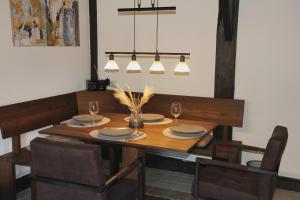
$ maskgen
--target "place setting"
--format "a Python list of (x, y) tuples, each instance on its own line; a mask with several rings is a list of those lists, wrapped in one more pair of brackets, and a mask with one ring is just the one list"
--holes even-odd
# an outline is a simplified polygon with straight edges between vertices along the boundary
[(166, 128), (163, 132), (163, 134), (168, 137), (178, 139), (191, 139), (200, 138), (206, 135), (207, 134), (207, 130), (203, 127), (198, 125), (186, 124), (179, 124)]
[(131, 128), (127, 127), (107, 127), (100, 129), (91, 131), (89, 134), (94, 138), (102, 140), (117, 141), (125, 141), (129, 142), (143, 139), (147, 137), (147, 134), (141, 131), (139, 131), (136, 129)]
[[(145, 113), (141, 114), (141, 117), (144, 124), (149, 125), (160, 125), (169, 124), (173, 122), (173, 120), (169, 118), (167, 118), (163, 115), (162, 114), (148, 113)], [(128, 122), (130, 121), (130, 116), (129, 116), (124, 119), (124, 120)]]
[(65, 122), (66, 125), (70, 127), (79, 128), (89, 128), (103, 125), (108, 123), (109, 121), (110, 123), (110, 119), (101, 115), (98, 115), (99, 111), (99, 105), (98, 101), (89, 101), (89, 113), (91, 114), (85, 114), (77, 115), (73, 117), (69, 120)]
[(189, 139), (200, 138), (207, 134), (207, 130), (203, 127), (198, 125), (190, 124), (184, 124), (178, 123), (178, 117), (181, 115), (182, 107), (180, 102), (173, 102), (171, 105), (171, 114), (175, 119), (175, 125), (169, 127), (164, 130), (163, 131), (163, 135), (164, 135), (171, 138), (180, 139)]

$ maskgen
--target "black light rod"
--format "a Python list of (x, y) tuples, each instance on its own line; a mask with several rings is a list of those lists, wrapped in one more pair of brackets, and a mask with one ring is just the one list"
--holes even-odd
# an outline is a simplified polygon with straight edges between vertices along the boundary
[(118, 54), (123, 54), (130, 55), (134, 54), (139, 55), (157, 55), (155, 54), (164, 55), (179, 55), (190, 56), (190, 53), (175, 53), (159, 52), (105, 52), (105, 54), (110, 54), (108, 55), (113, 54), (113, 55)]
[(118, 12), (131, 12), (135, 11), (136, 12), (151, 11), (176, 11), (176, 6), (171, 6), (167, 7), (151, 7), (135, 8), (120, 8), (119, 7)]

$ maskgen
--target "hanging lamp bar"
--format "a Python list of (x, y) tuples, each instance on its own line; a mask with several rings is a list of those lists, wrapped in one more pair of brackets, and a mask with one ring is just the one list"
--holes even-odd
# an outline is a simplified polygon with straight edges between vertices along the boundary
[(118, 12), (135, 12), (133, 11), (137, 12), (152, 11), (176, 11), (176, 6), (170, 6), (166, 7), (148, 7), (132, 8), (120, 8), (119, 7)]
[(122, 55), (130, 55), (134, 54), (139, 55), (158, 55), (156, 54), (163, 55), (179, 55), (190, 56), (190, 53), (178, 53), (162, 52), (105, 52), (105, 54), (109, 54), (109, 55), (111, 54), (116, 55), (116, 54), (120, 55), (124, 54)]

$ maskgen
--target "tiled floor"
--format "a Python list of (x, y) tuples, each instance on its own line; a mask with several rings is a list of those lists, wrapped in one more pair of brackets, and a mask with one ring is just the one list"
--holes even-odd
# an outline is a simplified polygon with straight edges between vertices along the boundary
[[(146, 171), (146, 194), (149, 196), (161, 198), (162, 199), (151, 198), (147, 198), (147, 200), (160, 200), (164, 199), (171, 200), (191, 200), (192, 198), (190, 192), (191, 187), (193, 179), (193, 176), (191, 175), (181, 173), (155, 169), (147, 168)], [(277, 189), (274, 196), (273, 200), (295, 200), (300, 199), (300, 192), (296, 192), (278, 189)], [(25, 191), (18, 194), (18, 200), (30, 200), (30, 190)]]

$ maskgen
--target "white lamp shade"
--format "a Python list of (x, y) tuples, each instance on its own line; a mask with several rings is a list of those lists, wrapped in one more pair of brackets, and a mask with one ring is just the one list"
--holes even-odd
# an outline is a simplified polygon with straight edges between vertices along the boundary
[(115, 60), (108, 60), (107, 64), (105, 65), (104, 70), (119, 70), (120, 69), (118, 65)]
[(150, 71), (153, 72), (165, 72), (165, 68), (164, 67), (160, 61), (154, 61), (151, 67), (150, 66)]
[(131, 60), (129, 64), (128, 65), (126, 70), (129, 71), (141, 71), (142, 70), (139, 64), (136, 60)]
[(187, 64), (185, 63), (187, 62), (179, 62), (176, 67), (174, 71), (176, 73), (190, 73), (191, 71)]

